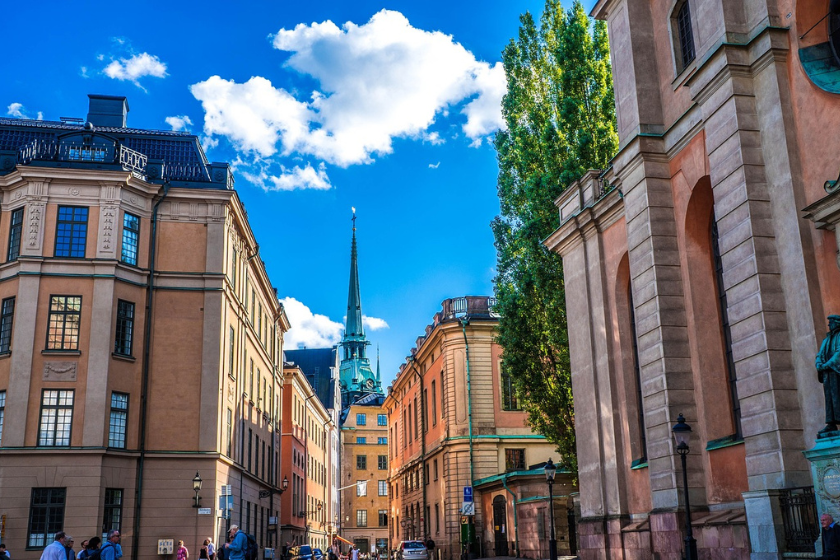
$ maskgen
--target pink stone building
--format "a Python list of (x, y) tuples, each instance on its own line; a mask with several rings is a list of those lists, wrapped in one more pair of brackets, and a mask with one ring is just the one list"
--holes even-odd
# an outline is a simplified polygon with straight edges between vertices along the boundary
[(579, 465), (581, 558), (682, 559), (685, 515), (681, 465), (670, 430), (681, 412), (694, 430), (687, 470), (694, 532), (701, 558), (781, 559), (786, 552), (812, 550), (806, 521), (804, 538), (790, 531), (788, 496), (812, 494), (812, 480), (802, 451), (811, 448), (823, 423), (823, 398), (813, 359), (826, 330), (826, 315), (840, 312), (840, 277), (835, 236), (840, 194), (827, 194), (823, 184), (838, 177), (838, 144), (832, 132), (840, 121), (840, 66), (832, 40), (840, 41), (838, 15), (829, 13), (829, 1), (757, 0), (599, 0), (592, 15), (609, 23), (620, 146), (609, 170), (589, 172), (557, 198), (561, 225), (545, 244), (564, 258)]

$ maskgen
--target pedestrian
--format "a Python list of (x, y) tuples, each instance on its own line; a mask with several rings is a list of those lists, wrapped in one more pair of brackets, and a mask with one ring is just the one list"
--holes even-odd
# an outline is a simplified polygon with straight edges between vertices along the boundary
[(81, 560), (83, 556), (86, 553), (89, 542), (87, 539), (82, 541), (80, 550), (76, 556), (76, 560)]
[(213, 542), (212, 537), (210, 537), (206, 540), (207, 544), (207, 548), (209, 560), (216, 560), (216, 553), (215, 546)]
[(66, 560), (75, 560), (76, 555), (73, 549), (74, 540), (72, 536), (66, 535), (64, 543), (66, 556)]
[(7, 551), (6, 546), (4, 543), (0, 543), (0, 560), (11, 560), (10, 555), (11, 554)]
[(113, 529), (108, 532), (107, 541), (101, 548), (100, 556), (100, 560), (115, 560), (119, 559), (118, 552), (121, 556), (121, 550), (119, 547), (119, 542), (121, 538), (121, 535), (119, 531)]
[(189, 551), (185, 546), (183, 540), (178, 540), (178, 548), (176, 552), (176, 560), (189, 560)]
[(54, 537), (54, 541), (47, 546), (43, 551), (41, 555), (41, 560), (66, 560), (67, 557), (66, 550), (64, 543), (66, 535), (63, 531), (58, 531)]
[(86, 560), (96, 551), (100, 548), (101, 543), (101, 539), (98, 537), (93, 537), (87, 541), (86, 540), (87, 544), (84, 550), (80, 552), (78, 556), (77, 555), (78, 560)]
[(359, 560), (359, 551), (356, 545), (353, 545), (351, 551), (351, 556), (350, 560)]
[(243, 560), (248, 546), (247, 538), (243, 532), (239, 531), (239, 527), (236, 525), (231, 525), (229, 534), (230, 542), (225, 544), (226, 552), (227, 552), (226, 557), (230, 560)]
[(838, 525), (830, 514), (825, 513), (820, 517), (820, 521), (822, 528), (822, 537), (823, 555), (816, 560), (840, 560), (840, 525)]
[(208, 541), (209, 540), (205, 539), (201, 548), (200, 547), (199, 559), (202, 560), (209, 560), (208, 545)]

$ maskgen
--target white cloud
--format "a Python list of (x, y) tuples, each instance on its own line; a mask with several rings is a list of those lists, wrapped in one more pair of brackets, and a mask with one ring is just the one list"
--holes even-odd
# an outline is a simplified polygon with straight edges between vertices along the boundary
[(173, 131), (189, 131), (189, 127), (193, 125), (191, 119), (186, 115), (174, 116), (170, 116), (165, 118), (165, 122), (170, 126)]
[(436, 169), (440, 166), (440, 162), (436, 162), (438, 163), (432, 164), (431, 163), (427, 166), (431, 169)]
[(302, 345), (309, 348), (329, 347), (340, 342), (344, 326), (324, 315), (314, 313), (304, 304), (291, 297), (287, 297), (281, 300), (292, 327), (285, 335), (285, 348), (296, 349)]
[(321, 163), (316, 170), (311, 164), (307, 163), (303, 168), (296, 166), (292, 170), (280, 165), (280, 175), (271, 175), (266, 168), (255, 174), (244, 170), (240, 173), (250, 182), (262, 188), (267, 192), (272, 191), (287, 191), (308, 189), (321, 190), (329, 190), (332, 186), (326, 172), (325, 164)]
[[(23, 104), (16, 102), (12, 102), (7, 108), (7, 115), (17, 118), (26, 119), (31, 119), (34, 118), (27, 114)], [(40, 111), (38, 111), (35, 118), (37, 120), (43, 120), (43, 113)]]
[(103, 73), (112, 79), (116, 79), (122, 81), (130, 81), (142, 89), (138, 79), (148, 76), (162, 78), (167, 75), (166, 71), (168, 67), (156, 56), (145, 52), (133, 55), (129, 58), (121, 58), (117, 60), (113, 60), (103, 69)]
[(389, 327), (388, 323), (384, 319), (373, 317), (363, 315), (363, 325), (370, 330), (373, 331), (384, 329), (388, 329)]
[[(292, 29), (280, 29), (272, 38), (274, 48), (291, 53), (285, 67), (316, 80), (318, 89), (302, 95), (275, 86), (265, 77), (256, 76), (241, 84), (215, 75), (190, 87), (193, 95), (201, 102), (205, 112), (204, 133), (207, 138), (223, 136), (255, 162), (277, 165), (277, 157), (304, 156), (342, 167), (374, 161), (373, 156), (392, 153), (394, 138), (412, 138), (436, 144), (442, 143), (439, 133), (428, 131), (438, 118), (458, 118), (465, 137), (475, 143), (503, 126), (500, 104), (506, 88), (502, 65), (483, 62), (446, 34), (414, 28), (400, 12), (381, 10), (362, 26), (349, 22), (339, 27), (331, 21), (299, 25)], [(315, 167), (308, 164), (296, 176)], [(276, 177), (290, 175), (286, 170)]]

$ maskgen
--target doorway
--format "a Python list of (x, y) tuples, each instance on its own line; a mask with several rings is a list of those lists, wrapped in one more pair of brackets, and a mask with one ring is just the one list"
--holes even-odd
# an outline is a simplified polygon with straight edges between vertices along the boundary
[(507, 538), (506, 515), (506, 501), (504, 496), (500, 495), (494, 498), (493, 503), (493, 510), (495, 545), (495, 556), (509, 556), (509, 551)]

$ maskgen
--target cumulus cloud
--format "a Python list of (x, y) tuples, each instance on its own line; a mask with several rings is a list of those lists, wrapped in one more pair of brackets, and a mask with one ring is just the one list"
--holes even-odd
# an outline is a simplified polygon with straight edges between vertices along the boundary
[(170, 116), (165, 118), (165, 122), (170, 126), (173, 131), (189, 131), (189, 129), (193, 124), (189, 116), (185, 115), (177, 115), (175, 116)]
[(363, 315), (363, 324), (368, 330), (374, 331), (384, 329), (388, 329), (389, 327), (388, 323), (384, 319), (373, 317)]
[(167, 67), (157, 56), (145, 52), (126, 58), (121, 58), (113, 60), (103, 69), (103, 73), (110, 78), (122, 81), (130, 81), (143, 89), (139, 82), (139, 79), (147, 76), (163, 78), (167, 75), (166, 71)]
[[(12, 102), (7, 108), (7, 115), (17, 118), (26, 119), (31, 119), (34, 118), (27, 114), (23, 104), (16, 102)], [(35, 118), (37, 120), (43, 120), (43, 113), (40, 111), (38, 111)]]
[(311, 348), (327, 347), (335, 345), (341, 340), (343, 325), (332, 320), (327, 316), (313, 313), (309, 307), (293, 298), (288, 297), (281, 300), (292, 327), (285, 335), (285, 347), (295, 349), (303, 346)]
[(322, 190), (329, 190), (332, 186), (326, 172), (325, 165), (321, 163), (316, 170), (311, 164), (307, 164), (302, 169), (299, 165), (289, 169), (281, 165), (279, 174), (270, 174), (266, 166), (258, 174), (251, 173), (246, 170), (241, 171), (242, 175), (250, 182), (263, 188), (266, 192), (273, 191), (287, 191), (307, 189)]
[[(215, 75), (189, 88), (205, 111), (203, 132), (207, 138), (224, 137), (250, 160), (277, 163), (277, 158), (294, 156), (343, 167), (372, 162), (375, 156), (392, 153), (394, 138), (410, 138), (437, 144), (445, 141), (429, 128), (440, 119), (457, 118), (464, 135), (475, 145), (504, 125), (500, 108), (506, 85), (502, 65), (477, 60), (474, 55), (447, 34), (414, 28), (403, 14), (395, 11), (381, 10), (362, 26), (349, 22), (340, 27), (331, 21), (298, 25), (293, 29), (281, 29), (271, 37), (274, 48), (289, 53), (285, 68), (314, 79), (317, 89), (305, 93), (277, 87), (265, 77), (255, 76), (241, 83)], [(317, 169), (309, 161), (300, 170)], [(317, 188), (315, 181), (307, 188)]]

